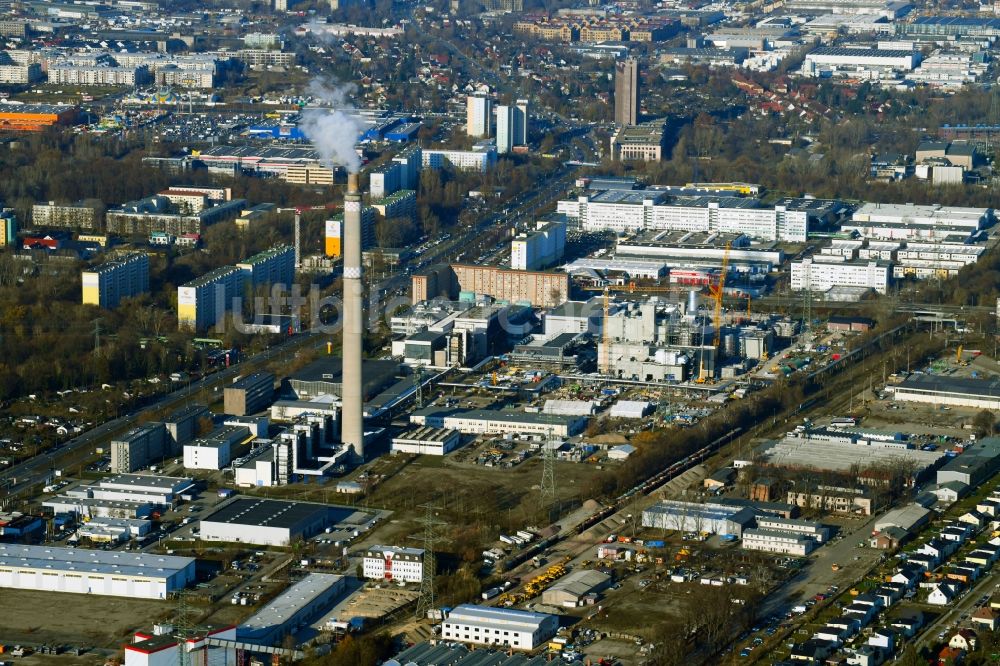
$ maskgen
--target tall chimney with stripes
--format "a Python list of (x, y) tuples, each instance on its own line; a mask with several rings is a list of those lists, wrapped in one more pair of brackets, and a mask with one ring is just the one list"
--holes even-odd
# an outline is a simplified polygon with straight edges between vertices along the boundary
[(350, 173), (344, 202), (343, 257), (343, 291), (342, 398), (342, 443), (353, 447), (355, 455), (364, 460), (364, 433), (362, 391), (363, 300), (362, 273), (362, 250), (361, 195), (359, 191), (359, 178), (357, 173)]

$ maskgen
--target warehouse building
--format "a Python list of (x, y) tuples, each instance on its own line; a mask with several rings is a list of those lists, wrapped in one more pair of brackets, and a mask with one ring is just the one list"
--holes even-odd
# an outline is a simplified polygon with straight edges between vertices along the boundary
[(583, 605), (588, 597), (592, 598), (605, 589), (611, 584), (611, 576), (600, 571), (582, 569), (573, 572), (556, 582), (542, 593), (542, 603), (559, 607), (575, 607)]
[(873, 532), (878, 533), (894, 527), (914, 534), (929, 522), (932, 511), (916, 503), (911, 503), (891, 510), (877, 519), (873, 527)]
[(953, 458), (937, 471), (936, 483), (940, 485), (957, 481), (965, 484), (970, 488), (975, 488), (992, 476), (1000, 469), (1000, 437), (989, 437), (978, 441), (969, 447), (961, 454)]
[(461, 440), (461, 433), (457, 430), (441, 428), (419, 427), (402, 433), (392, 439), (392, 451), (425, 455), (444, 455), (459, 447)]
[(755, 513), (751, 508), (711, 503), (699, 503), (671, 500), (664, 500), (643, 511), (642, 518), (642, 526), (651, 528), (698, 533), (719, 534), (727, 534), (740, 537), (744, 531), (755, 523)]
[(0, 131), (29, 132), (38, 132), (59, 125), (71, 125), (77, 120), (78, 108), (70, 105), (36, 104), (12, 105), (4, 105), (0, 113)]
[[(487, 648), (468, 648), (464, 645), (434, 641), (418, 643), (406, 649), (387, 662), (385, 666), (441, 666), (445, 664), (449, 666), (481, 666), (485, 663), (491, 666), (553, 666), (551, 655), (543, 653), (531, 656), (491, 650)], [(584, 666), (583, 661), (575, 660), (571, 662), (561, 662), (566, 666)]]
[(80, 485), (64, 493), (70, 497), (89, 498), (103, 500), (147, 503), (159, 507), (169, 507), (175, 505), (181, 497), (193, 491), (194, 485), (190, 478), (159, 476), (144, 474), (118, 474), (99, 481), (92, 485)]
[(125, 474), (140, 470), (161, 459), (168, 454), (166, 447), (166, 429), (162, 423), (148, 423), (131, 430), (111, 441), (111, 472)]
[(366, 549), (363, 558), (363, 574), (366, 579), (418, 583), (422, 581), (425, 550), (421, 549), (375, 545)]
[(323, 573), (309, 573), (270, 602), (254, 615), (237, 627), (236, 640), (267, 646), (278, 646), (286, 636), (294, 633), (316, 618), (319, 614), (327, 611), (344, 590), (346, 581), (343, 576)]
[(461, 642), (484, 645), (502, 645), (515, 649), (530, 651), (543, 644), (556, 634), (559, 627), (559, 621), (557, 616), (518, 610), (463, 604), (453, 609), (442, 625), (441, 635), (443, 639)]
[(760, 447), (756, 454), (761, 465), (798, 469), (827, 470), (845, 474), (856, 468), (862, 473), (874, 466), (891, 466), (901, 464), (912, 468), (914, 480), (924, 479), (942, 463), (945, 457), (943, 452), (926, 451), (907, 447), (906, 442), (884, 441), (864, 437), (858, 434), (842, 432), (832, 433), (817, 431), (791, 433), (780, 441), (766, 444)]
[(71, 497), (64, 494), (60, 494), (43, 501), (42, 506), (51, 510), (53, 514), (67, 513), (72, 514), (81, 519), (99, 517), (134, 518), (148, 518), (154, 512), (155, 506), (149, 502), (118, 500), (105, 500), (86, 497)]
[(482, 410), (466, 410), (429, 407), (413, 412), (410, 416), (410, 422), (419, 425), (456, 430), (466, 434), (504, 435), (502, 434), (564, 437), (570, 437), (582, 431), (588, 421), (587, 417), (531, 413), (516, 411)]
[(81, 550), (51, 546), (39, 546), (0, 544), (0, 587), (19, 589), (77, 593), (148, 599), (166, 599), (169, 593), (183, 589), (195, 579), (195, 558), (137, 553)]
[(278, 546), (287, 546), (300, 539), (306, 539), (318, 533), (335, 522), (338, 516), (347, 515), (345, 510), (318, 504), (246, 497), (237, 497), (201, 520), (201, 539), (207, 541), (219, 541)]
[(927, 403), (937, 405), (946, 405), (979, 409), (1000, 410), (1000, 381), (944, 377), (924, 374), (913, 374), (898, 384), (886, 386), (887, 392), (892, 393), (894, 401)]
[(249, 375), (238, 380), (224, 389), (224, 409), (227, 414), (239, 416), (245, 416), (259, 412), (268, 408), (273, 401), (275, 376), (271, 373), (264, 372)]

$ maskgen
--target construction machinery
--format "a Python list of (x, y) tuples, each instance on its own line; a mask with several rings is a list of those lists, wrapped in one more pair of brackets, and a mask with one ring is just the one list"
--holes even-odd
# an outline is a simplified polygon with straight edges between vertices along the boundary
[[(731, 249), (731, 243), (727, 242), (725, 248), (719, 273), (716, 282), (708, 284), (709, 296), (714, 302), (714, 316), (713, 320), (714, 330), (713, 348), (718, 351), (721, 341), (721, 337), (724, 289), (728, 271), (729, 258)], [(706, 369), (703, 355), (698, 380), (699, 384), (710, 380), (709, 374)]]

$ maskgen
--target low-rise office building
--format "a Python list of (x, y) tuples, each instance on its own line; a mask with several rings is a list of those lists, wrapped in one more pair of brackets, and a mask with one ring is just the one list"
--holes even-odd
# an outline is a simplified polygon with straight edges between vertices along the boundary
[(392, 451), (396, 452), (426, 455), (444, 455), (457, 448), (461, 442), (461, 434), (458, 430), (440, 428), (420, 427), (402, 433), (392, 439)]
[(424, 550), (394, 546), (385, 546), (375, 545), (367, 548), (362, 559), (363, 574), (366, 579), (418, 583), (423, 579)]
[(131, 430), (111, 441), (111, 471), (120, 474), (130, 473), (140, 470), (170, 454), (166, 445), (166, 431), (163, 423), (148, 423)]
[(485, 645), (501, 645), (520, 650), (532, 650), (549, 640), (558, 631), (559, 623), (557, 616), (512, 609), (488, 607), (464, 604), (453, 609), (442, 624), (441, 637), (446, 640)]
[(583, 430), (587, 422), (586, 417), (531, 413), (516, 411), (443, 409), (434, 407), (430, 407), (411, 413), (410, 422), (419, 425), (455, 430), (463, 433), (474, 434), (500, 435), (505, 434), (538, 436), (569, 437)]
[(752, 550), (800, 556), (806, 556), (816, 547), (817, 542), (805, 535), (782, 530), (760, 529), (748, 529), (743, 534), (742, 547), (747, 550)]
[(194, 440), (184, 445), (183, 450), (183, 462), (185, 469), (219, 470), (229, 465), (232, 459), (233, 448), (252, 438), (249, 429), (243, 426), (226, 426), (213, 432), (208, 436)]

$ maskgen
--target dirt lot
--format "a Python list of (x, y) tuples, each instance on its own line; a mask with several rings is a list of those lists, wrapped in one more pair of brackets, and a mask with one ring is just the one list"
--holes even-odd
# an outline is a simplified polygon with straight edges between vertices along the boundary
[(149, 629), (152, 623), (169, 617), (173, 610), (171, 602), (104, 596), (5, 589), (0, 591), (0, 600), (5, 609), (16, 609), (16, 612), (4, 612), (0, 627), (0, 642), (11, 644), (56, 644), (115, 649), (125, 642), (132, 631), (139, 629)]

